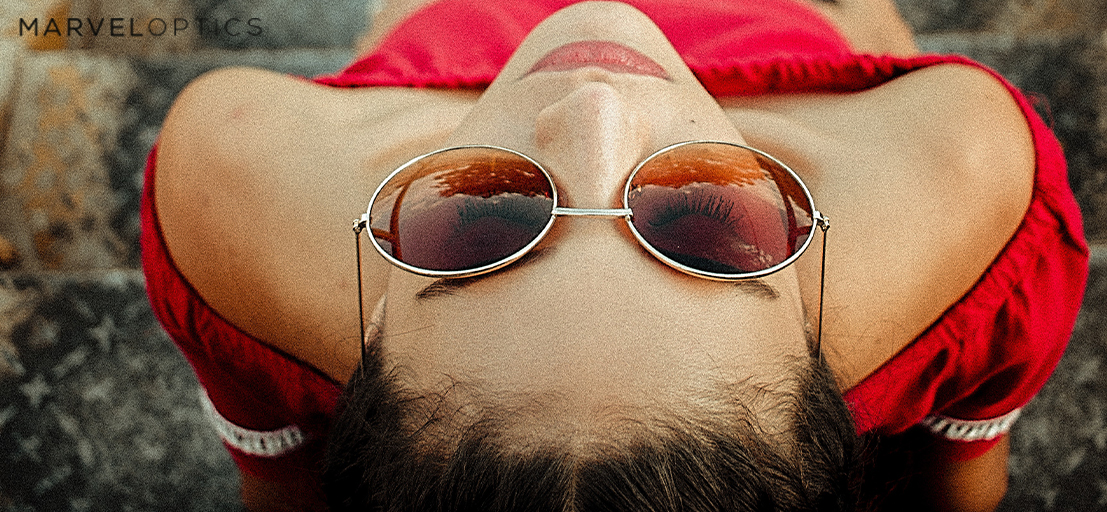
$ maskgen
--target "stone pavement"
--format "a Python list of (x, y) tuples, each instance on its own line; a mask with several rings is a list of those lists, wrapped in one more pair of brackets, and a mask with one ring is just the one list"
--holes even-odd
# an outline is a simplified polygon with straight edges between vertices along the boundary
[[(364, 26), (367, 0), (292, 1), (288, 0), (3, 0), (0, 4), (0, 509), (16, 511), (110, 510), (238, 510), (236, 470), (200, 412), (196, 382), (188, 366), (154, 320), (146, 302), (139, 263), (137, 210), (144, 160), (172, 100), (188, 81), (215, 66), (248, 65), (308, 76), (337, 70), (353, 56), (349, 46)], [(1070, 180), (1083, 210), (1094, 253), (1092, 279), (1072, 344), (1053, 378), (1013, 431), (1012, 482), (1002, 511), (1107, 511), (1107, 158), (1107, 5), (1101, 0), (897, 0), (925, 50), (964, 53), (994, 67), (1018, 85), (1042, 99), (1042, 112), (1055, 126), (1070, 159)], [(82, 37), (46, 35), (48, 18), (124, 16), (114, 38), (110, 19), (95, 37), (88, 36), (95, 27), (82, 25)], [(19, 36), (20, 20), (38, 19), (40, 36)]]

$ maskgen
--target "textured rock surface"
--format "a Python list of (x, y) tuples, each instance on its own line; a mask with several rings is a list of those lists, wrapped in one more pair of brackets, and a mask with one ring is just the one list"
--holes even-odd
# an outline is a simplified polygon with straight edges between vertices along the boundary
[[(1101, 306), (1084, 308), (1078, 321), (1072, 341), (1055, 374), (1026, 410), (1013, 431), (1010, 463), (1011, 479), (1010, 490), (1001, 511), (1078, 511), (1107, 509), (1107, 379), (1103, 376), (1107, 365), (1107, 319)], [(1107, 254), (1100, 254), (1090, 277), (1085, 303), (1107, 304)]]
[(0, 313), (17, 323), (0, 327), (0, 468), (0, 505), (12, 510), (236, 510), (237, 479), (234, 468), (196, 403), (198, 387), (189, 367), (156, 324), (146, 300), (141, 273), (133, 270), (117, 270), (82, 276), (8, 276), (0, 279)]
[(126, 245), (109, 223), (119, 210), (104, 156), (109, 153), (126, 121), (122, 116), (125, 97), (138, 85), (128, 63), (115, 58), (56, 52), (36, 52), (21, 58), (18, 81), (14, 88), (7, 142), (0, 165), (0, 203), (8, 214), (0, 221), (0, 232), (13, 243), (23, 256), (23, 268), (29, 270), (51, 270), (119, 267), (124, 263)]
[[(138, 258), (138, 200), (145, 157), (173, 98), (188, 81), (213, 67), (246, 64), (302, 75), (335, 71), (352, 56), (348, 48), (364, 25), (365, 0), (342, 0), (323, 4), (282, 0), (71, 0), (15, 0), (0, 3), (0, 509), (18, 511), (110, 510), (238, 510), (236, 470), (212, 430), (201, 418), (197, 384), (188, 366), (153, 319), (145, 299)], [(995, 67), (1016, 84), (1042, 99), (1042, 113), (1053, 122), (1070, 160), (1070, 177), (1096, 250), (1092, 279), (1073, 341), (1054, 377), (1014, 429), (1011, 490), (1002, 511), (1070, 511), (1107, 510), (1107, 244), (1107, 5), (1100, 0), (897, 0), (925, 50), (964, 53)], [(19, 16), (69, 16), (186, 17), (220, 20), (258, 18), (263, 35), (232, 35), (225, 29), (171, 39), (30, 40), (13, 34)]]

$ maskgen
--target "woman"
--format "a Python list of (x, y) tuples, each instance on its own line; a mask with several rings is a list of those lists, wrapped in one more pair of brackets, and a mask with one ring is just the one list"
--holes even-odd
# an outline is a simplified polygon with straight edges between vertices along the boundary
[[(322, 508), (320, 461), (329, 437), (328, 491), (333, 508), (371, 504), (392, 510), (603, 507), (627, 509), (845, 508), (855, 503), (856, 432), (901, 439), (912, 459), (911, 503), (937, 510), (991, 510), (1006, 491), (1007, 430), (1053, 369), (1071, 332), (1086, 275), (1087, 253), (1060, 149), (1023, 97), (992, 72), (959, 57), (920, 56), (890, 1), (615, 2), (411, 0), (386, 5), (359, 59), (341, 74), (309, 81), (248, 69), (221, 70), (197, 79), (177, 98), (149, 164), (144, 209), (144, 259), (154, 311), (197, 370), (210, 412), (243, 473), (243, 497), (252, 510)], [(606, 219), (561, 216), (520, 260), (495, 259), (492, 272), (453, 280), (404, 270), (373, 254), (361, 253), (361, 296), (350, 224), (393, 170), (419, 155), (466, 145), (494, 146), (493, 155), (443, 152), (454, 171), (514, 157), (564, 209), (605, 209)], [(708, 147), (760, 163), (776, 187), (809, 192), (773, 196), (794, 241), (758, 273), (723, 281), (699, 263), (675, 263), (619, 211), (630, 172), (659, 150), (679, 163), (705, 161)], [(655, 224), (686, 218), (761, 219), (750, 195), (736, 205), (687, 199)], [(371, 218), (366, 221), (382, 252), (409, 268), (416, 248), (400, 256)], [(358, 297), (367, 307), (368, 337), (359, 339)], [(402, 173), (383, 188), (416, 188)], [(459, 204), (453, 226), (468, 222), (469, 203)], [(384, 198), (384, 211), (400, 211), (399, 200)], [(775, 252), (755, 237), (758, 254)], [(496, 248), (495, 239), (465, 245)], [(480, 202), (471, 211), (499, 209)]]

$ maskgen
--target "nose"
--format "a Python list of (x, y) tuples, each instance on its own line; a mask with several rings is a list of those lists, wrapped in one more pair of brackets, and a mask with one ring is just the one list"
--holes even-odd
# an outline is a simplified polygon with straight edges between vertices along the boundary
[(535, 140), (539, 159), (551, 170), (564, 197), (563, 205), (581, 208), (603, 208), (618, 203), (626, 177), (632, 168), (646, 154), (649, 137), (649, 123), (644, 122), (641, 112), (610, 85), (600, 82), (588, 82), (540, 112), (535, 121)]

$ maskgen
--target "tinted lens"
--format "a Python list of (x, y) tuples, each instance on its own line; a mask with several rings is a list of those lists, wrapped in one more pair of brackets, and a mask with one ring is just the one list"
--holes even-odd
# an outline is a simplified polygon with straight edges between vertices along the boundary
[(376, 194), (370, 207), (370, 227), (377, 246), (398, 261), (418, 269), (443, 272), (465, 272), (496, 265), (517, 255), (540, 237), (552, 222), (554, 192), (550, 180), (537, 165), (525, 157), (504, 149), (481, 147), (459, 147), (431, 154), (407, 164), (388, 179)]
[(811, 200), (798, 180), (789, 170), (768, 156), (750, 149), (722, 143), (690, 143), (661, 152), (641, 165), (628, 184), (627, 205), (633, 212), (632, 225), (639, 235), (658, 255), (699, 272), (724, 278), (765, 271), (783, 263), (802, 249), (809, 239), (813, 225), (813, 211)]

